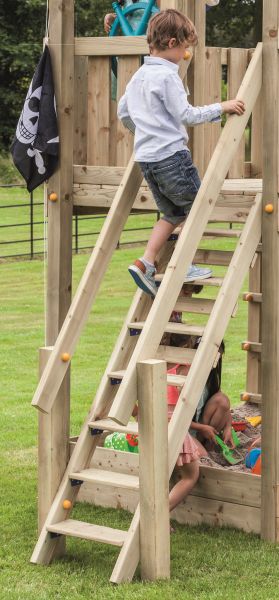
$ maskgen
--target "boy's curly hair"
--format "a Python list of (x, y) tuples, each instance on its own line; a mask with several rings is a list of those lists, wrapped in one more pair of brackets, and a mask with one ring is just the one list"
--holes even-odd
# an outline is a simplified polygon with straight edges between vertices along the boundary
[(177, 45), (179, 45), (186, 41), (192, 46), (197, 44), (198, 38), (196, 29), (192, 21), (184, 14), (174, 9), (168, 9), (155, 14), (149, 21), (147, 32), (147, 41), (151, 50), (155, 48), (159, 50), (164, 50), (168, 48), (168, 43), (171, 38), (175, 38), (177, 41)]

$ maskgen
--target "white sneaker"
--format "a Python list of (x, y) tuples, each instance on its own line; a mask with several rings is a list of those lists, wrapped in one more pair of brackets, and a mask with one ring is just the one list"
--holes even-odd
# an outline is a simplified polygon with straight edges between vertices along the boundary
[(150, 295), (155, 296), (158, 290), (155, 281), (155, 275), (156, 271), (155, 267), (153, 268), (146, 267), (141, 260), (137, 259), (134, 264), (129, 266), (128, 269), (129, 272), (140, 289), (142, 289), (146, 293)]
[(198, 266), (192, 264), (189, 268), (185, 278), (184, 281), (187, 282), (191, 282), (196, 280), (200, 280), (210, 278), (212, 275), (212, 270), (207, 268), (203, 268), (197, 267)]

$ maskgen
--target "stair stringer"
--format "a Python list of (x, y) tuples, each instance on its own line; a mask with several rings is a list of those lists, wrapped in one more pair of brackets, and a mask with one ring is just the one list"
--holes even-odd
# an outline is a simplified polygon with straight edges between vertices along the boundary
[(237, 95), (245, 102), (246, 110), (243, 116), (233, 115), (229, 117), (218, 142), (189, 215), (184, 226), (168, 265), (163, 279), (130, 362), (129, 366), (118, 391), (109, 414), (110, 418), (123, 425), (127, 423), (133, 409), (131, 392), (136, 386), (136, 366), (139, 361), (152, 358), (155, 354), (184, 280), (185, 275), (194, 256), (216, 202), (223, 183), (261, 88), (262, 80), (262, 45), (258, 44)]
[[(168, 441), (169, 445), (169, 477), (171, 475), (186, 433), (188, 431), (200, 397), (217, 354), (239, 295), (245, 276), (248, 272), (251, 263), (261, 237), (261, 203), (262, 195), (258, 194), (252, 207), (220, 290), (209, 318), (201, 341), (190, 368), (185, 384), (182, 389), (169, 425)], [(140, 516), (138, 505), (133, 520), (133, 528), (129, 535), (120, 552), (110, 579), (113, 584), (131, 580), (140, 557), (138, 544)], [(128, 562), (131, 555), (132, 561)]]

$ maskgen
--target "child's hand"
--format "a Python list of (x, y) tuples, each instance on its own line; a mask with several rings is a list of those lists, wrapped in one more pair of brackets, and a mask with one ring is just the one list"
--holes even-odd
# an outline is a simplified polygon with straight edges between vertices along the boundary
[(232, 434), (231, 425), (230, 425), (226, 428), (224, 428), (223, 435), (223, 439), (224, 443), (228, 445), (231, 449), (235, 449), (235, 445), (233, 441)]
[(234, 113), (240, 116), (240, 115), (244, 114), (245, 110), (245, 106), (244, 102), (240, 100), (235, 99), (233, 100), (225, 101), (221, 103), (222, 111), (224, 113), (232, 114)]
[(106, 33), (110, 33), (109, 32), (114, 21), (116, 17), (116, 14), (114, 13), (109, 13), (105, 15), (104, 20), (104, 28)]
[(200, 430), (202, 435), (205, 439), (210, 441), (216, 444), (217, 446), (216, 438), (215, 440), (215, 435), (219, 433), (218, 432), (213, 426), (203, 424)]

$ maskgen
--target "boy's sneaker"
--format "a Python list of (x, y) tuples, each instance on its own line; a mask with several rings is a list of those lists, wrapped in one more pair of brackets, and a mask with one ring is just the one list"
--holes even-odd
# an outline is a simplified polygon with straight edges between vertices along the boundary
[(192, 264), (189, 268), (185, 278), (184, 281), (186, 282), (190, 282), (201, 279), (206, 279), (211, 277), (212, 275), (212, 270), (207, 268), (202, 268), (195, 266), (197, 265)]
[(134, 264), (129, 266), (128, 270), (138, 287), (142, 289), (146, 293), (155, 296), (158, 290), (155, 281), (155, 275), (156, 271), (155, 267), (151, 267), (145, 266), (141, 260), (137, 259)]

